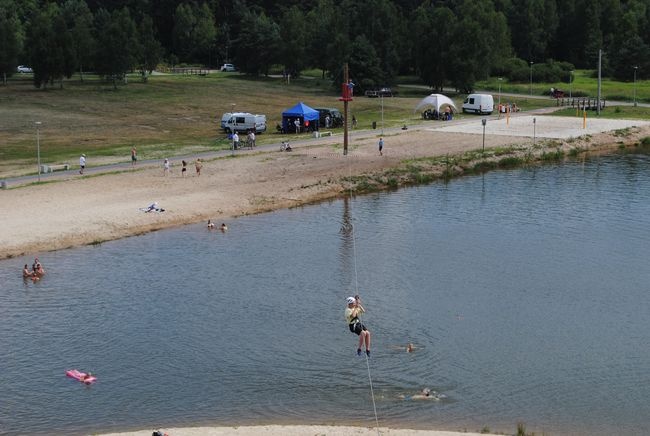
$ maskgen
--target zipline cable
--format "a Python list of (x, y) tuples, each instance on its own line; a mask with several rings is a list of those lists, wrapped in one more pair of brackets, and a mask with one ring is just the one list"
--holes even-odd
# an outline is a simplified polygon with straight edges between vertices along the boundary
[[(349, 180), (350, 186), (349, 190), (350, 194), (350, 215), (352, 218), (352, 224), (351, 229), (353, 253), (354, 278), (355, 284), (355, 295), (359, 295), (358, 276), (356, 249), (356, 241), (354, 225), (353, 197), (352, 186), (351, 163), (348, 160), (349, 176)], [(366, 352), (366, 360), (369, 383), (376, 426), (377, 435), (380, 436), (378, 417), (371, 374), (369, 363), (369, 357)], [(343, 121), (347, 123), (347, 120)]]

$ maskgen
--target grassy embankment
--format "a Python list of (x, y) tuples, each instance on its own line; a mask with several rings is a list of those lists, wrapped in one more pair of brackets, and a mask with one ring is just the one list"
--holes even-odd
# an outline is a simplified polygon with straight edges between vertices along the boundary
[[(36, 144), (36, 121), (40, 121), (40, 140), (41, 162), (50, 164), (68, 162), (74, 164), (81, 153), (87, 153), (89, 166), (129, 160), (131, 146), (137, 146), (140, 159), (153, 159), (229, 148), (229, 142), (219, 128), (221, 114), (233, 110), (267, 114), (268, 133), (258, 136), (258, 144), (279, 142), (283, 137), (275, 132), (275, 125), (281, 121), (281, 112), (300, 100), (313, 107), (336, 107), (342, 110), (342, 104), (327, 80), (321, 80), (319, 71), (311, 71), (288, 85), (279, 78), (253, 78), (235, 73), (214, 73), (207, 76), (159, 75), (150, 77), (148, 84), (141, 83), (135, 75), (128, 84), (113, 90), (112, 85), (88, 74), (84, 83), (75, 78), (64, 82), (64, 89), (37, 90), (32, 85), (30, 75), (15, 77), (4, 87), (0, 87), (0, 144), (0, 176), (16, 175), (16, 170), (24, 167), (23, 173), (33, 173)], [(419, 100), (431, 92), (425, 87), (413, 88), (404, 87), (397, 98), (383, 98), (383, 120), (386, 128), (421, 122), (420, 115), (412, 111)], [(359, 129), (370, 129), (373, 121), (381, 128), (381, 100), (358, 96), (350, 105), (350, 115), (357, 117)], [(524, 109), (548, 104), (522, 99), (516, 101)], [(452, 96), (460, 106), (464, 95)]]
[[(151, 77), (146, 85), (133, 78), (129, 84), (114, 91), (110, 85), (91, 77), (82, 83), (77, 80), (66, 81), (63, 90), (55, 88), (46, 91), (34, 89), (28, 76), (15, 78), (5, 87), (0, 87), (0, 117), (2, 124), (0, 131), (0, 177), (6, 170), (33, 163), (36, 150), (36, 121), (41, 121), (40, 132), (41, 162), (46, 163), (74, 162), (82, 152), (88, 154), (88, 165), (129, 160), (131, 146), (137, 146), (140, 159), (156, 159), (164, 157), (227, 148), (229, 144), (224, 133), (219, 128), (221, 114), (233, 110), (267, 114), (268, 132), (258, 137), (258, 143), (278, 142), (283, 138), (275, 132), (275, 126), (281, 119), (281, 112), (301, 100), (313, 107), (342, 107), (335, 93), (325, 82), (311, 78), (294, 80), (288, 85), (275, 78), (252, 78), (237, 74), (214, 73), (206, 77), (162, 75)], [(386, 127), (410, 123), (418, 116), (413, 113), (413, 98), (384, 99), (384, 121)], [(379, 101), (360, 97), (349, 105), (361, 128), (369, 128), (373, 121), (381, 121)]]
[[(593, 70), (575, 70), (571, 83), (565, 82), (536, 82), (533, 74), (532, 92), (534, 96), (548, 96), (551, 87), (564, 91), (568, 98), (570, 90), (573, 97), (597, 97), (598, 78), (592, 77)], [(636, 87), (636, 100), (640, 103), (650, 103), (650, 80), (637, 80), (636, 85), (633, 81), (633, 73), (631, 69), (629, 82), (618, 82), (604, 77), (601, 83), (601, 93), (603, 98), (610, 100), (633, 102)], [(530, 83), (511, 83), (504, 79), (501, 83), (501, 92), (528, 95), (530, 91)], [(492, 77), (488, 80), (477, 82), (476, 88), (490, 90), (497, 94), (499, 87), (498, 77)]]
[[(113, 90), (112, 85), (89, 75), (84, 83), (75, 78), (64, 82), (64, 89), (37, 90), (32, 85), (30, 75), (14, 77), (7, 86), (0, 87), (0, 144), (0, 178), (19, 173), (35, 173), (36, 121), (40, 121), (40, 139), (41, 159), (43, 163), (75, 163), (81, 153), (87, 153), (89, 166), (129, 161), (131, 146), (137, 146), (140, 159), (154, 159), (229, 148), (229, 142), (219, 128), (221, 114), (233, 110), (267, 114), (268, 133), (258, 136), (258, 144), (276, 143), (285, 138), (275, 132), (275, 126), (281, 119), (281, 111), (301, 100), (313, 107), (343, 107), (328, 80), (322, 80), (320, 71), (307, 71), (304, 76), (288, 85), (279, 78), (253, 78), (235, 73), (214, 73), (207, 76), (159, 75), (151, 77), (145, 85), (135, 76), (130, 79), (130, 83)], [(413, 110), (419, 100), (432, 92), (412, 77), (402, 77), (398, 98), (383, 98), (383, 119), (386, 128), (423, 122)], [(358, 96), (350, 105), (351, 113), (358, 119), (358, 129), (370, 129), (373, 121), (381, 125), (381, 100)], [(601, 115), (623, 118), (647, 118), (650, 113), (647, 108), (608, 108)], [(525, 98), (507, 97), (525, 110), (553, 105), (553, 99)], [(574, 87), (576, 91), (589, 90), (596, 82), (585, 72), (576, 72)], [(650, 82), (637, 82), (638, 99), (650, 99)], [(501, 92), (526, 91), (526, 84), (503, 84)], [(451, 95), (459, 107), (465, 95)], [(632, 84), (618, 83), (616, 89), (627, 89)], [(536, 84), (540, 91), (556, 84)], [(559, 113), (574, 116), (574, 111), (567, 110)], [(614, 88), (612, 83), (603, 89)], [(458, 113), (457, 118), (466, 117)]]

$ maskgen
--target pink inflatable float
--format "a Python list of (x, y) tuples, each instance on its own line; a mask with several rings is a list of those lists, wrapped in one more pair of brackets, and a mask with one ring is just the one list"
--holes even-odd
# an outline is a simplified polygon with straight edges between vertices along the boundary
[(97, 379), (96, 377), (88, 373), (81, 372), (75, 369), (70, 370), (66, 371), (66, 375), (71, 378), (73, 378), (79, 381), (88, 385), (94, 383)]

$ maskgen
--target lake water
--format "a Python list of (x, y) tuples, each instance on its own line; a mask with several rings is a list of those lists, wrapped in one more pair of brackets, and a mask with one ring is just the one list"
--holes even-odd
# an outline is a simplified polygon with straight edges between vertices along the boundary
[[(315, 423), (375, 426), (365, 358), (356, 356), (356, 337), (349, 332), (343, 317), (346, 297), (355, 293), (355, 272), (367, 312), (364, 321), (373, 334), (373, 353), (369, 361), (380, 425), (412, 428), (514, 432), (519, 421), (530, 431), (555, 435), (650, 435), (650, 156), (632, 154), (539, 168), (497, 172), (440, 183), (232, 220), (227, 234), (194, 225), (87, 247), (40, 255), (48, 274), (40, 283), (23, 282), (19, 270), (33, 258), (10, 259), (0, 263), (0, 434), (73, 435), (118, 430), (204, 424)], [(427, 386), (447, 396), (439, 401), (402, 401), (398, 395), (414, 393)], [(93, 371), (100, 380), (88, 388), (64, 376), (69, 368)], [(410, 355), (397, 348), (411, 341), (419, 348)]]

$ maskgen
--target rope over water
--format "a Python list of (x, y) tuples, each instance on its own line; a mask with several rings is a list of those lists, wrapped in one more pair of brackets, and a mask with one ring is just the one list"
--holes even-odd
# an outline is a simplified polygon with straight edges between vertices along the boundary
[[(350, 198), (350, 215), (352, 218), (352, 224), (351, 229), (353, 253), (354, 278), (355, 288), (355, 295), (359, 295), (358, 274), (356, 250), (356, 240), (354, 226), (353, 194), (352, 189), (351, 163), (348, 161), (349, 174), (350, 188), (349, 186)], [(371, 374), (369, 363), (369, 358), (366, 352), (366, 361), (369, 383), (373, 407), (376, 426), (375, 428), (378, 436), (380, 436), (378, 417)]]

